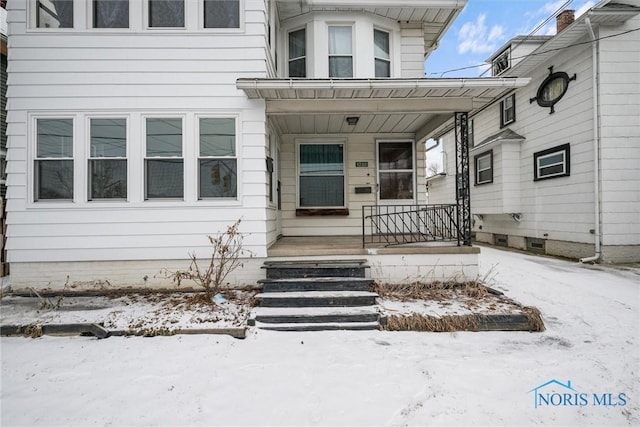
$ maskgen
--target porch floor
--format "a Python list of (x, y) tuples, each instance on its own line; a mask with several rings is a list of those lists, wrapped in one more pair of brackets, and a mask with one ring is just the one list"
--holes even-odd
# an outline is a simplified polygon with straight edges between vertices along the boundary
[(268, 257), (322, 256), (327, 255), (345, 255), (424, 254), (468, 254), (481, 252), (478, 247), (466, 246), (457, 246), (455, 242), (429, 242), (411, 243), (386, 247), (382, 244), (367, 244), (367, 248), (362, 248), (362, 235), (352, 236), (287, 236), (279, 238), (267, 251)]

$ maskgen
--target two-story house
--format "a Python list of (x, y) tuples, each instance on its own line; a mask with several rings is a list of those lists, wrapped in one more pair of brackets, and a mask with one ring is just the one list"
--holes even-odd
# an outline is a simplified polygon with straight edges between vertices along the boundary
[[(588, 261), (621, 262), (640, 262), (640, 85), (640, 2), (636, 0), (604, 0), (575, 20), (573, 11), (565, 11), (557, 17), (557, 34), (553, 36), (516, 37), (489, 57), (492, 75), (529, 77), (530, 83), (470, 112), (470, 129), (471, 211), (473, 215), (473, 229), (477, 241)], [(429, 178), (429, 203), (445, 203), (451, 200), (456, 182), (449, 172)], [(441, 142), (447, 159), (446, 172), (453, 169), (454, 133), (445, 125), (432, 134)]]
[[(353, 236), (359, 244), (359, 250), (330, 253), (371, 255), (361, 247), (364, 220), (374, 217), (363, 208), (425, 204), (424, 140), (432, 131), (457, 113), (465, 114), (524, 84), (529, 80), (503, 76), (480, 79), (425, 79), (423, 63), (465, 5), (465, 0), (161, 0), (26, 0), (9, 2), (8, 157), (8, 253), (14, 289), (28, 285), (60, 287), (69, 279), (74, 286), (139, 286), (167, 284), (154, 274), (164, 268), (185, 268), (189, 253), (209, 256), (207, 235), (219, 232), (241, 217), (245, 249), (253, 254), (230, 282), (249, 284), (261, 277), (260, 266), (280, 238), (300, 237), (311, 246), (315, 239)], [(473, 275), (478, 253), (461, 248), (456, 258), (418, 259), (414, 265), (469, 266), (468, 274)], [(388, 234), (378, 226), (376, 234)]]

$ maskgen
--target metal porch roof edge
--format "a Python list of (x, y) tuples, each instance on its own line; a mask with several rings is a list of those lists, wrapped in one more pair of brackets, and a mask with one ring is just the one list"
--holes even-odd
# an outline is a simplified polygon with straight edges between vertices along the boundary
[[(398, 99), (405, 99), (407, 95), (396, 96), (392, 93), (386, 92), (384, 96), (375, 96), (375, 91), (411, 90), (415, 89), (438, 90), (467, 89), (469, 93), (467, 97), (471, 98), (488, 89), (508, 89), (526, 86), (530, 82), (530, 78), (514, 77), (490, 77), (482, 78), (408, 79), (399, 78), (395, 79), (378, 79), (366, 78), (344, 79), (288, 79), (252, 78), (238, 78), (235, 86), (246, 93), (249, 99), (275, 99), (264, 92), (276, 93), (282, 91), (293, 91), (294, 95), (293, 99), (309, 99), (308, 91), (320, 90), (325, 91), (334, 91), (341, 90), (354, 91), (352, 95), (358, 94), (357, 98)], [(436, 98), (447, 98), (446, 94), (438, 96)], [(305, 92), (305, 96), (300, 96), (301, 91)], [(461, 97), (457, 93), (456, 98)]]

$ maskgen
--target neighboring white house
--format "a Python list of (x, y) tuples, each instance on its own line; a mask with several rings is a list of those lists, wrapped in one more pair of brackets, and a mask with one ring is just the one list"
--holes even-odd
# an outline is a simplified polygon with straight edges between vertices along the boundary
[[(470, 112), (471, 210), (476, 241), (568, 257), (609, 262), (640, 262), (640, 0), (604, 0), (574, 21), (572, 11), (566, 11), (558, 17), (558, 31), (554, 37), (517, 37), (506, 44), (489, 58), (494, 75), (528, 77), (531, 83)], [(444, 146), (447, 174), (428, 178), (430, 204), (451, 202), (455, 190), (453, 133), (445, 125), (431, 135)]]
[(249, 283), (261, 277), (260, 265), (279, 236), (331, 236), (360, 235), (363, 205), (403, 205), (425, 203), (424, 139), (456, 112), (468, 112), (529, 81), (511, 77), (479, 79), (425, 79), (423, 63), (465, 5), (464, 0), (417, 0), (403, 1), (359, 0), (112, 0), (17, 0), (8, 3), (9, 46), (8, 111), (7, 245), (13, 288), (30, 285), (60, 287), (68, 279), (73, 286), (140, 286), (165, 283), (155, 274), (162, 268), (186, 268), (189, 252), (208, 257), (208, 234), (217, 233), (241, 217), (246, 249), (254, 255), (232, 280), (236, 283)]

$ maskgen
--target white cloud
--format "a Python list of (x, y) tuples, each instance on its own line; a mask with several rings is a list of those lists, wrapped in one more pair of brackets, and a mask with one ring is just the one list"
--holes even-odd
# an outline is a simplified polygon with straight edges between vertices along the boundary
[(489, 29), (486, 24), (486, 14), (480, 14), (475, 21), (466, 22), (460, 29), (458, 33), (459, 44), (457, 49), (459, 54), (463, 54), (468, 52), (475, 53), (486, 53), (493, 52), (497, 47), (498, 43), (504, 39), (504, 27), (500, 25), (494, 25)]

